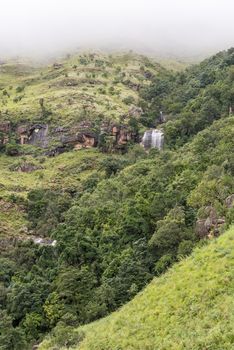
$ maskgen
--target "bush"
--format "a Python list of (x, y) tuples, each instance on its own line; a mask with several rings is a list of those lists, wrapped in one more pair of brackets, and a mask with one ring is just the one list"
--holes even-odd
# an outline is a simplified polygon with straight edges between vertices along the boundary
[(6, 155), (11, 156), (18, 156), (20, 153), (20, 145), (19, 145), (15, 143), (8, 143), (5, 148), (5, 151)]
[(134, 104), (135, 102), (135, 101), (134, 97), (130, 96), (127, 96), (127, 97), (123, 99), (123, 102), (128, 105)]
[(23, 86), (18, 86), (16, 89), (16, 93), (20, 93), (20, 92), (24, 91), (25, 87)]

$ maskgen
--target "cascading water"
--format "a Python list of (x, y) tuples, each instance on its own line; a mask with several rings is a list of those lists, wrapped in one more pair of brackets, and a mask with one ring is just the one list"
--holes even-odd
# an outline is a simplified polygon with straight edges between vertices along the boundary
[(142, 139), (142, 145), (143, 145), (145, 149), (156, 148), (160, 150), (162, 149), (164, 140), (164, 135), (162, 131), (158, 129), (153, 129), (151, 130), (147, 130), (144, 134), (143, 138)]

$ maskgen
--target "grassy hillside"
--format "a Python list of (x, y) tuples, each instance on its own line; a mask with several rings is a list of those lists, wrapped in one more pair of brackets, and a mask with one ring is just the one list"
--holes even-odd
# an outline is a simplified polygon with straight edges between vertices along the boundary
[[(150, 78), (165, 70), (158, 63), (151, 61), (145, 57), (132, 54), (119, 54), (107, 55), (99, 53), (86, 53), (75, 56), (67, 57), (47, 66), (35, 67), (22, 60), (7, 62), (0, 66), (0, 119), (10, 120), (14, 123), (28, 121), (47, 122), (56, 126), (69, 126), (82, 120), (95, 122), (107, 120), (118, 120), (127, 113), (131, 105), (137, 105), (139, 100), (137, 88), (149, 85)], [(43, 97), (46, 113), (42, 115), (39, 101)]]
[[(80, 344), (74, 345), (74, 349), (85, 350), (169, 350), (202, 350), (206, 349), (219, 350), (230, 350), (234, 348), (234, 334), (233, 330), (234, 318), (234, 229), (233, 227), (221, 237), (202, 248), (195, 251), (191, 257), (178, 263), (163, 276), (155, 279), (139, 294), (129, 303), (118, 311), (106, 318), (84, 327), (78, 329), (73, 335), (73, 341), (80, 338)], [(58, 348), (62, 349), (64, 344), (72, 339), (71, 335), (64, 338), (65, 334), (60, 335), (57, 329), (57, 339), (60, 343), (56, 345), (56, 337), (45, 341), (38, 349), (45, 350)]]

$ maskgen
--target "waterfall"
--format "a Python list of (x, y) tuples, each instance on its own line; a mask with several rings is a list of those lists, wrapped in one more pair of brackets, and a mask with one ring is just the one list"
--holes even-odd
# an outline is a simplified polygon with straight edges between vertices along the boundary
[(162, 131), (158, 129), (154, 129), (150, 130), (147, 130), (144, 134), (143, 138), (142, 139), (142, 145), (143, 145), (145, 149), (156, 148), (160, 150), (163, 147), (164, 135)]

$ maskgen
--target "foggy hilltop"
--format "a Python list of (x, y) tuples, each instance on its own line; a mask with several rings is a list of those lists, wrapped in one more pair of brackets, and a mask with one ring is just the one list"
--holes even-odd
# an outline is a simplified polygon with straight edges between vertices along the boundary
[(170, 0), (121, 0), (115, 1), (101, 0), (97, 1), (91, 0), (84, 1), (78, 0), (32, 0), (10, 0), (1, 4), (0, 19), (0, 57), (18, 55), (23, 56), (42, 57), (54, 55), (71, 50), (88, 48), (110, 50), (122, 50), (131, 49), (138, 52), (153, 55), (188, 57), (203, 57), (233, 46), (234, 30), (233, 14), (234, 10), (233, 0), (193, 0), (189, 1), (183, 0), (174, 1)]

